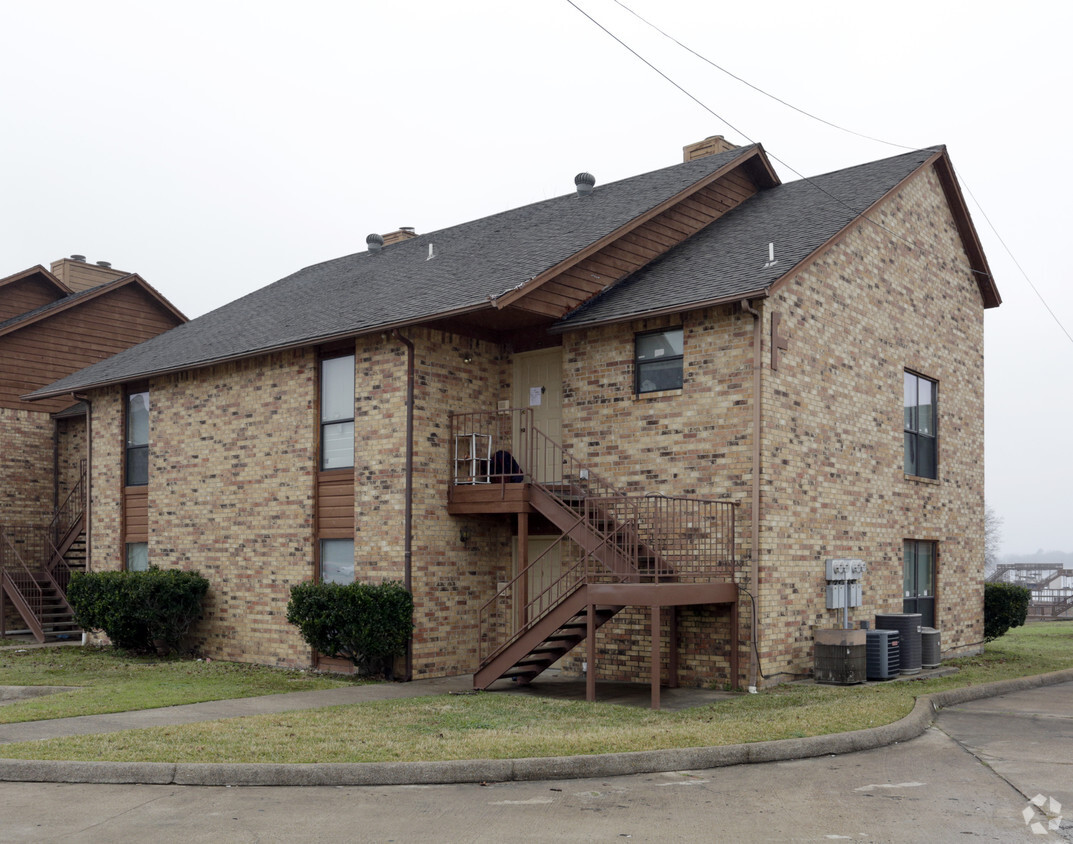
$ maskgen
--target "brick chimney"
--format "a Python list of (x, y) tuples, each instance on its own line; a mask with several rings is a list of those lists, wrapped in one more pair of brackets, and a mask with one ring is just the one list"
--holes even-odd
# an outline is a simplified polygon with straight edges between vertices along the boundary
[(412, 238), (417, 236), (413, 227), (401, 227), (396, 231), (383, 235), (384, 240), (382, 245), (387, 246), (405, 240)]
[(730, 143), (721, 135), (715, 135), (698, 142), (683, 147), (684, 163), (700, 158), (738, 148), (735, 144)]
[(94, 264), (88, 263), (83, 255), (73, 255), (69, 258), (65, 258), (52, 262), (50, 268), (52, 273), (60, 279), (63, 283), (76, 292), (93, 288), (130, 274), (125, 271), (113, 269), (108, 261), (99, 261)]

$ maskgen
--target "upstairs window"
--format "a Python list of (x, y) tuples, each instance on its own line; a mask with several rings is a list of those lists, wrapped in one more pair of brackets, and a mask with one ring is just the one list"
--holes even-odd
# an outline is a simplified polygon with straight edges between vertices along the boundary
[(354, 464), (354, 451), (355, 359), (353, 355), (325, 359), (321, 361), (320, 425), (321, 431), (321, 469), (351, 468)]
[(933, 479), (937, 479), (937, 382), (907, 371), (904, 376), (904, 470), (906, 474)]
[(149, 391), (143, 391), (128, 394), (126, 412), (126, 458), (125, 481), (127, 486), (147, 485), (148, 481), (149, 444)]
[(635, 390), (637, 394), (668, 390), (680, 389), (683, 384), (683, 354), (684, 342), (682, 329), (672, 329), (636, 335), (635, 342)]

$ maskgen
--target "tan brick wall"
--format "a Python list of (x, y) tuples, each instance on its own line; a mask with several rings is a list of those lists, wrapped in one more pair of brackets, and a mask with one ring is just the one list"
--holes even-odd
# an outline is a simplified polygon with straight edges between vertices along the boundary
[[(763, 672), (774, 680), (811, 672), (814, 629), (841, 625), (841, 615), (825, 609), (824, 560), (830, 556), (860, 557), (869, 563), (863, 607), (853, 612), (853, 620), (871, 620), (875, 612), (901, 612), (902, 544), (906, 538), (938, 541), (936, 614), (945, 653), (978, 649), (982, 637), (983, 389), (983, 312), (981, 299), (936, 177), (930, 170), (914, 178), (876, 213), (885, 226), (922, 242), (917, 249), (870, 224), (861, 224), (763, 304), (763, 405), (760, 601), (760, 647)], [(734, 307), (571, 333), (564, 340), (564, 442), (585, 462), (629, 492), (728, 496), (742, 503), (738, 513), (739, 554), (748, 575), (752, 431), (751, 320)], [(939, 381), (939, 482), (907, 479), (903, 472), (902, 377), (907, 368)], [(636, 333), (681, 324), (685, 327), (684, 389), (645, 398), (633, 396), (633, 338)], [(696, 611), (679, 635), (684, 683), (726, 680), (726, 613), (714, 624), (708, 608)], [(601, 678), (648, 679), (648, 610), (630, 610), (597, 634), (608, 652), (599, 666)], [(781, 355), (779, 371), (770, 370), (770, 313), (779, 310), (791, 347)], [(740, 632), (746, 642), (751, 606), (743, 597)], [(580, 654), (567, 663), (576, 669)]]
[(3, 432), (3, 446), (0, 450), (0, 524), (47, 524), (53, 509), (53, 421), (48, 414), (17, 409), (0, 408), (0, 428)]
[[(194, 630), (193, 645), (206, 654), (218, 658), (278, 665), (309, 666), (311, 652), (285, 617), (290, 586), (313, 577), (313, 489), (316, 431), (313, 413), (315, 366), (311, 351), (281, 353), (150, 381), (149, 560), (152, 565), (199, 570), (210, 582), (203, 619)], [(120, 510), (123, 456), (123, 413), (122, 390), (100, 391), (94, 398), (92, 559), (95, 570), (122, 568), (125, 559)]]
[[(748, 556), (749, 492), (752, 468), (752, 414), (750, 401), (752, 378), (752, 317), (742, 316), (735, 305), (575, 332), (564, 336), (564, 444), (581, 460), (622, 491), (637, 495), (651, 492), (737, 501), (738, 557)], [(681, 610), (679, 625), (679, 675), (683, 683), (693, 685), (729, 680), (729, 608), (708, 606)], [(649, 610), (628, 608), (598, 631), (598, 676), (602, 679), (646, 679), (650, 669)], [(680, 325), (684, 334), (683, 388), (638, 397), (634, 391), (635, 334)], [(582, 656), (580, 651), (565, 662), (567, 670), (578, 669)]]
[(149, 561), (158, 565), (197, 569), (210, 580), (204, 620), (198, 629), (197, 644), (206, 653), (220, 658), (280, 665), (309, 665), (309, 648), (285, 618), (290, 586), (313, 577), (313, 510), (316, 427), (313, 416), (316, 366), (311, 351), (292, 351), (152, 380), (150, 384)]
[(89, 569), (97, 571), (120, 569), (125, 559), (122, 536), (121, 492), (123, 479), (124, 439), (124, 408), (122, 387), (110, 387), (93, 393), (90, 421), (92, 444), (89, 473), (90, 477), (89, 556)]
[[(290, 585), (313, 578), (316, 539), (313, 520), (317, 425), (315, 416), (316, 358), (310, 349), (153, 380), (150, 385), (149, 561), (154, 565), (199, 569), (210, 581), (205, 617), (196, 630), (196, 647), (216, 658), (284, 665), (310, 665), (311, 652), (285, 618)], [(411, 331), (416, 347), (413, 580), (415, 598), (414, 674), (428, 676), (468, 672), (476, 669), (477, 612), (510, 568), (511, 517), (451, 517), (446, 511), (449, 462), (448, 411), (495, 409), (498, 398), (507, 396), (508, 359), (501, 348), (438, 332)], [(368, 582), (404, 578), (404, 533), (406, 349), (399, 341), (378, 335), (355, 341), (355, 577)], [(119, 506), (123, 444), (122, 393), (117, 390), (100, 392), (94, 401), (94, 568), (121, 568), (124, 553)], [(463, 524), (471, 536), (464, 544), (459, 535)], [(468, 366), (461, 363), (463, 350), (474, 358)]]
[[(764, 303), (764, 406), (761, 593), (760, 626), (764, 673), (804, 674), (811, 667), (813, 630), (841, 625), (841, 613), (824, 609), (824, 560), (831, 556), (861, 558), (868, 563), (862, 607), (851, 612), (854, 620), (871, 620), (875, 612), (902, 612), (902, 540), (921, 539), (938, 541), (936, 625), (942, 630), (943, 651), (977, 648), (982, 637), (983, 487), (983, 311), (980, 295), (935, 175), (930, 169), (916, 176), (872, 216), (887, 228), (918, 241), (918, 248), (869, 223), (858, 223), (846, 237)], [(939, 482), (906, 479), (903, 470), (902, 378), (907, 367), (939, 381)], [(769, 369), (770, 312), (780, 311), (789, 342), (777, 372)]]
[[(498, 400), (509, 398), (510, 358), (501, 346), (437, 331), (417, 330), (408, 333), (416, 346), (413, 585), (416, 599), (414, 662), (415, 675), (448, 675), (476, 671), (479, 608), (496, 593), (497, 582), (510, 579), (512, 516), (450, 516), (445, 512), (453, 451), (449, 436), (449, 412), (464, 413), (496, 410)], [(404, 412), (394, 415), (401, 434), (404, 430)], [(466, 543), (460, 542), (460, 531), (464, 526), (471, 536)], [(472, 359), (468, 365), (462, 361), (464, 353)]]
[(81, 463), (87, 457), (86, 428), (86, 418), (82, 416), (56, 420), (57, 432), (57, 453), (59, 493), (59, 500), (61, 504), (80, 479)]

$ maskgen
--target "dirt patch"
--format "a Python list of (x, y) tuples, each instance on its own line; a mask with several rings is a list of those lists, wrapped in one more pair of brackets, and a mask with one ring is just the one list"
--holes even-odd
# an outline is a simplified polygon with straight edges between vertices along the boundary
[(56, 686), (0, 686), (0, 705), (12, 703), (23, 700), (62, 692), (73, 691), (80, 687)]

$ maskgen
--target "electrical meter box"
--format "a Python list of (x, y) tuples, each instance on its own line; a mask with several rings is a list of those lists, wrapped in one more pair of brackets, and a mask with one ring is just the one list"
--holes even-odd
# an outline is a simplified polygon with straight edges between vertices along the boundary
[(840, 582), (860, 579), (866, 571), (866, 564), (863, 560), (848, 558), (827, 558), (826, 563), (826, 580)]
[(848, 583), (828, 583), (826, 589), (826, 609), (840, 609), (846, 606), (847, 589), (849, 594), (849, 602), (848, 606), (853, 607), (861, 606), (862, 596), (862, 589), (859, 583), (852, 582)]

